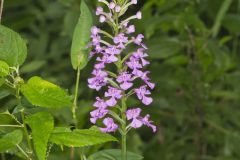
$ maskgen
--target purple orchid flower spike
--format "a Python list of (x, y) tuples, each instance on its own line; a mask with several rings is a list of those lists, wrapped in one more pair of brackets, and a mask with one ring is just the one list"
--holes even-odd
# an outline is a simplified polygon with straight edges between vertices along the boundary
[[(135, 20), (142, 19), (142, 14), (140, 11), (126, 19), (123, 19), (123, 14), (128, 10), (130, 6), (138, 3), (138, 0), (128, 0), (124, 1), (108, 0), (97, 0), (103, 3), (108, 9), (108, 11), (104, 11), (103, 7), (97, 7), (96, 14), (99, 18), (100, 23), (107, 23), (113, 30), (113, 32), (108, 31), (104, 31), (94, 25), (91, 30), (91, 35), (92, 41), (89, 46), (91, 46), (92, 50), (89, 57), (93, 58), (96, 57), (97, 62), (94, 66), (94, 69), (92, 73), (92, 77), (88, 79), (89, 87), (98, 91), (103, 90), (104, 94), (104, 98), (97, 97), (94, 104), (95, 110), (90, 113), (91, 117), (91, 122), (95, 124), (99, 120), (103, 120), (103, 125), (106, 127), (100, 127), (101, 132), (114, 132), (118, 130), (122, 136), (122, 143), (125, 144), (127, 134), (130, 129), (137, 128), (144, 126), (150, 127), (156, 133), (156, 127), (150, 119), (150, 115), (147, 115), (141, 118), (141, 113), (142, 109), (138, 108), (128, 109), (127, 101), (131, 95), (136, 94), (137, 98), (145, 105), (150, 105), (154, 100), (150, 97), (151, 91), (155, 88), (155, 84), (151, 82), (149, 75), (151, 73), (144, 68), (151, 63), (148, 60), (147, 47), (144, 43), (144, 35), (140, 34), (134, 35), (136, 31), (136, 27), (130, 21)], [(123, 152), (122, 160), (126, 160), (126, 144), (121, 147)], [(130, 53), (126, 52), (130, 44), (136, 47), (136, 50)], [(136, 83), (139, 79), (142, 84)]]

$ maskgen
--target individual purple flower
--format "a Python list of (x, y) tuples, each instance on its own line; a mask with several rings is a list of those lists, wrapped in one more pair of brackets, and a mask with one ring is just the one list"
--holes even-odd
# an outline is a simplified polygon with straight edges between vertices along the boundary
[(122, 96), (122, 91), (116, 88), (112, 87), (110, 87), (109, 85), (108, 90), (109, 91), (105, 92), (105, 97), (110, 97), (110, 99), (106, 101), (106, 104), (109, 106), (115, 106), (117, 104), (117, 100), (121, 98)]
[(110, 2), (108, 6), (110, 9), (114, 9), (116, 5), (114, 2)]
[(99, 97), (96, 97), (96, 102), (92, 105), (95, 106), (97, 108), (102, 108), (103, 109), (107, 108), (107, 105), (105, 101)]
[(144, 68), (143, 67), (141, 63), (140, 65), (139, 59), (134, 57), (135, 56), (131, 56), (129, 59), (128, 63), (127, 61), (126, 63), (129, 68), (133, 70), (133, 72), (132, 73), (136, 76), (140, 77), (142, 75), (142, 71), (140, 69)]
[(138, 19), (142, 19), (142, 14), (139, 10), (139, 12), (137, 12), (136, 17)]
[(115, 8), (115, 10), (118, 14), (121, 10), (121, 6), (117, 5)]
[(135, 92), (137, 95), (138, 99), (142, 101), (144, 103), (142, 104), (149, 105), (152, 103), (153, 99), (151, 97), (147, 97), (146, 95), (150, 95), (151, 94), (149, 90), (146, 89), (146, 86), (141, 86), (140, 88), (136, 89), (135, 88)]
[(139, 45), (143, 44), (141, 43), (144, 38), (144, 35), (140, 34), (135, 38), (133, 39), (135, 44)]
[(134, 57), (140, 60), (141, 60), (142, 66), (146, 66), (146, 65), (150, 64), (149, 61), (148, 62), (145, 58), (149, 56), (145, 53), (144, 54), (145, 49), (141, 48), (136, 51), (138, 52), (135, 52), (131, 55)]
[(101, 15), (99, 21), (102, 23), (106, 21), (106, 17), (103, 15)]
[(107, 133), (111, 132), (115, 132), (118, 128), (118, 127), (117, 123), (116, 125), (113, 119), (111, 118), (106, 118), (103, 120), (103, 124), (107, 127), (103, 128), (100, 128), (101, 131)]
[(133, 86), (132, 79), (131, 73), (130, 75), (128, 72), (123, 72), (121, 73), (120, 73), (116, 80), (117, 80), (118, 83), (120, 83), (120, 86), (123, 90), (127, 90)]
[(144, 71), (140, 78), (150, 87), (148, 88), (154, 89), (155, 88), (155, 84), (150, 82), (150, 77), (149, 79), (148, 74), (151, 72), (147, 71), (145, 73)]
[(135, 26), (134, 25), (130, 25), (127, 29), (126, 27), (126, 33), (129, 34), (136, 32), (135, 31)]
[(148, 113), (144, 118), (141, 119), (141, 120), (143, 124), (144, 125), (145, 125), (152, 128), (153, 132), (156, 132), (156, 126), (152, 124), (153, 122), (149, 120), (150, 116)]
[(90, 120), (93, 124), (95, 124), (97, 120), (102, 118), (106, 116), (109, 111), (107, 109), (101, 108), (99, 108), (91, 112), (90, 113), (91, 117)]
[(134, 119), (139, 117), (142, 110), (139, 108), (133, 108), (135, 109), (131, 109), (127, 110), (126, 115), (127, 117), (127, 121), (128, 120)]
[(113, 41), (114, 41), (115, 44), (119, 44), (118, 45), (121, 49), (125, 48), (125, 45), (124, 44), (128, 43), (128, 37), (126, 37), (124, 33), (120, 33), (118, 36), (114, 37)]
[(108, 83), (107, 82), (106, 78), (108, 75), (105, 71), (99, 70), (95, 70), (91, 73), (96, 77), (90, 78), (88, 80), (89, 85), (88, 86), (93, 89), (96, 89), (98, 91), (104, 86)]
[(118, 55), (121, 53), (121, 50), (117, 48), (117, 46), (112, 45), (110, 46), (109, 47), (105, 49), (105, 54), (106, 52), (109, 56), (109, 58), (111, 62), (115, 62), (118, 61), (118, 58), (115, 56)]
[(137, 0), (131, 0), (132, 5), (133, 4), (137, 4)]
[(133, 108), (135, 109), (131, 109), (127, 110), (126, 114), (127, 118), (127, 120), (132, 120), (132, 122), (130, 124), (131, 127), (134, 128), (139, 128), (143, 125), (145, 125), (151, 128), (152, 128), (153, 132), (156, 132), (156, 126), (151, 123), (153, 122), (148, 119), (150, 119), (150, 115), (146, 115), (145, 117), (141, 117), (140, 115), (141, 113), (141, 109), (139, 108)]
[(93, 35), (97, 35), (99, 32), (99, 28), (98, 28), (95, 26), (94, 25), (91, 29), (92, 36)]
[(96, 11), (96, 15), (99, 15), (103, 13), (103, 8), (101, 7), (97, 7)]

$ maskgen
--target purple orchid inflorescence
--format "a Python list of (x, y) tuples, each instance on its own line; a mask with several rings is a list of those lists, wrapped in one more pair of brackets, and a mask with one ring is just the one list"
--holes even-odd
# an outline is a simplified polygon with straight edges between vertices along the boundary
[[(135, 26), (129, 24), (132, 19), (142, 19), (142, 12), (138, 12), (134, 15), (121, 21), (122, 17), (130, 5), (137, 4), (137, 0), (126, 0), (122, 3), (119, 3), (115, 0), (109, 2), (106, 0), (98, 0), (107, 6), (109, 12), (104, 12), (103, 7), (97, 7), (96, 11), (96, 15), (98, 15), (100, 23), (106, 22), (114, 31), (113, 35), (95, 26), (92, 27), (91, 32), (91, 36), (92, 40), (90, 45), (93, 49), (90, 54), (90, 58), (96, 56), (97, 63), (94, 65), (94, 69), (92, 73), (92, 77), (88, 79), (89, 87), (98, 91), (104, 88), (105, 92), (103, 99), (97, 97), (94, 106), (96, 109), (90, 113), (91, 117), (90, 121), (95, 125), (98, 119), (103, 119), (104, 128), (100, 128), (101, 131), (106, 132), (114, 132), (120, 128), (121, 123), (124, 123), (127, 129), (135, 128), (139, 128), (144, 125), (150, 127), (156, 133), (156, 126), (153, 125), (149, 115), (143, 116), (140, 115), (142, 110), (139, 108), (132, 108), (128, 109), (122, 105), (124, 104), (128, 97), (134, 94), (145, 105), (150, 105), (154, 100), (150, 97), (151, 93), (150, 90), (154, 89), (155, 84), (150, 82), (150, 78), (148, 77), (149, 71), (144, 71), (144, 67), (150, 63), (145, 59), (149, 56), (146, 52), (147, 48), (145, 44), (143, 43), (144, 35), (140, 34), (136, 36), (132, 36), (135, 31)], [(131, 44), (135, 44), (138, 49), (128, 54), (124, 54), (125, 49)], [(107, 69), (107, 66), (112, 64), (116, 65), (117, 73), (112, 72)], [(140, 86), (136, 86), (133, 81), (140, 79), (144, 84)], [(120, 110), (113, 109), (114, 107)]]

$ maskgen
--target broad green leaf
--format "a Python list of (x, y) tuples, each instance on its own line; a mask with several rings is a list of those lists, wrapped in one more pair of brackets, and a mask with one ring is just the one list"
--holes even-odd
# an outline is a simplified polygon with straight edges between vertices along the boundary
[(27, 53), (27, 47), (25, 41), (21, 38), (19, 34), (8, 28), (2, 25), (0, 25), (0, 60), (2, 60), (8, 63), (9, 66), (14, 66), (21, 65), (25, 60)]
[[(121, 155), (121, 150), (117, 149), (107, 149), (109, 150), (105, 150), (95, 153), (89, 157), (88, 156), (88, 160), (122, 160)], [(143, 157), (140, 155), (130, 152), (127, 153), (128, 160), (143, 160)]]
[(3, 135), (0, 139), (0, 152), (4, 152), (5, 151), (13, 148), (17, 145), (22, 141), (22, 131), (20, 130), (16, 130), (14, 131), (13, 131), (7, 134)]
[(16, 118), (7, 111), (5, 112), (0, 113), (0, 125), (13, 124), (19, 124)]
[(82, 0), (81, 4), (80, 9), (81, 12), (80, 17), (74, 31), (71, 49), (71, 60), (73, 68), (76, 69), (77, 69), (79, 66), (81, 70), (87, 64), (88, 58), (88, 53), (87, 44), (88, 44), (90, 40), (91, 28), (93, 22), (91, 13), (89, 9), (84, 0)]
[(9, 67), (7, 63), (3, 61), (0, 60), (0, 77), (3, 77), (8, 75), (9, 73)]
[(70, 147), (83, 147), (88, 146), (95, 145), (111, 141), (117, 141), (117, 139), (116, 138), (112, 136), (101, 132), (97, 130), (92, 129), (88, 129), (80, 130), (77, 129), (73, 131), (67, 128), (56, 128), (52, 133), (50, 139), (51, 142), (60, 145), (64, 145)]
[(27, 83), (27, 84), (22, 85), (21, 90), (21, 91), (28, 100), (29, 101), (34, 105), (49, 108), (57, 108), (69, 106), (71, 105), (71, 99), (67, 92), (56, 85), (47, 81), (46, 81), (39, 77), (32, 77)]
[(48, 141), (51, 133), (54, 127), (54, 122), (53, 118), (50, 113), (43, 112), (39, 112), (39, 113), (32, 115), (26, 118), (26, 122), (30, 127), (32, 131), (32, 134), (34, 146), (37, 156), (39, 160), (45, 160), (46, 158), (46, 154)]

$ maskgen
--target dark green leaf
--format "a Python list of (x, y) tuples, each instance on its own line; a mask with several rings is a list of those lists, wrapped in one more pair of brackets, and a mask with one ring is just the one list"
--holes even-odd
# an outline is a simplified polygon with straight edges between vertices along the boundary
[(91, 32), (90, 32), (92, 24), (92, 16), (90, 11), (84, 0), (82, 0), (80, 10), (81, 12), (80, 17), (74, 31), (72, 43), (71, 52), (71, 60), (73, 68), (76, 69), (77, 69), (79, 66), (81, 70), (87, 63), (88, 55), (87, 43), (88, 44), (90, 40), (90, 36)]
[(54, 84), (44, 80), (39, 77), (34, 77), (30, 79), (27, 84), (24, 84), (21, 88), (21, 90), (24, 95), (33, 105), (50, 108), (57, 108), (69, 106), (71, 105), (71, 99), (67, 92), (62, 89), (58, 86)]
[(54, 127), (54, 122), (53, 118), (50, 113), (42, 112), (26, 117), (26, 122), (30, 127), (32, 131), (32, 134), (34, 146), (37, 156), (39, 160), (45, 160), (46, 158), (46, 154), (48, 141), (51, 133)]
[(182, 47), (179, 41), (175, 39), (166, 38), (164, 39), (154, 39), (154, 40), (149, 42), (149, 47), (148, 54), (149, 52), (149, 57), (153, 59), (162, 59), (167, 58), (173, 55), (178, 53), (182, 48)]
[(2, 25), (0, 25), (0, 60), (2, 60), (8, 63), (8, 65), (13, 66), (21, 65), (25, 60), (27, 53), (27, 49), (25, 41), (21, 38), (19, 34), (8, 28)]

